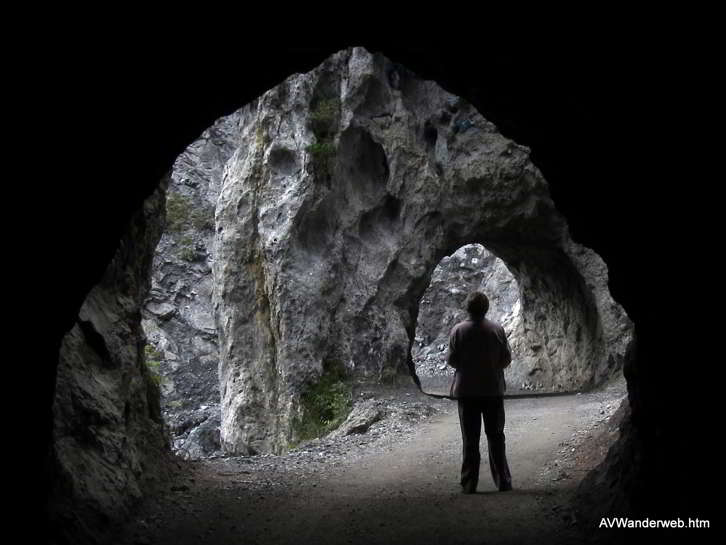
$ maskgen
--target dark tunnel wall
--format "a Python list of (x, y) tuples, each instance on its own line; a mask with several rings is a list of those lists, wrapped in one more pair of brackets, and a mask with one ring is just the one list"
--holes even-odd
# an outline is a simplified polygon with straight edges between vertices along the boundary
[[(695, 199), (681, 188), (689, 179), (669, 161), (665, 119), (679, 103), (664, 93), (680, 66), (670, 50), (655, 54), (630, 47), (551, 46), (499, 53), (483, 47), (404, 47), (366, 42), (358, 44), (378, 51), (470, 101), (508, 137), (532, 149), (532, 157), (548, 181), (556, 205), (569, 222), (574, 240), (597, 251), (609, 265), (611, 293), (636, 324), (637, 354), (625, 371), (633, 411), (619, 448), (609, 458), (629, 469), (611, 476), (624, 510), (707, 518), (712, 512), (702, 477), (691, 468), (708, 466), (713, 454), (695, 449), (682, 436), (703, 437), (710, 426), (708, 418), (695, 419), (705, 408), (706, 399), (699, 396), (699, 377), (680, 368), (709, 360), (696, 340), (672, 335), (688, 327), (673, 323), (673, 276), (665, 273), (662, 259), (676, 248), (705, 256), (711, 248), (698, 223), (687, 220)], [(35, 288), (31, 304), (44, 302), (44, 313), (35, 330), (32, 403), (27, 424), (32, 427), (23, 463), (33, 468), (19, 504), (29, 512), (42, 513), (48, 484), (47, 463), (55, 371), (61, 337), (71, 328), (85, 295), (101, 276), (114, 251), (124, 225), (145, 196), (151, 193), (174, 159), (212, 121), (246, 103), (293, 72), (307, 71), (346, 43), (307, 49), (258, 49), (247, 55), (197, 50), (137, 42), (65, 45), (35, 68), (39, 88), (53, 89), (52, 97), (39, 93), (35, 108), (61, 115), (52, 125), (52, 139), (71, 144), (74, 169), (60, 168), (58, 177), (33, 172), (33, 192), (41, 195), (35, 211), (42, 220), (33, 236), (37, 261), (27, 262)], [(195, 73), (199, 66), (225, 83), (217, 86)], [(181, 83), (177, 74), (190, 74)]]

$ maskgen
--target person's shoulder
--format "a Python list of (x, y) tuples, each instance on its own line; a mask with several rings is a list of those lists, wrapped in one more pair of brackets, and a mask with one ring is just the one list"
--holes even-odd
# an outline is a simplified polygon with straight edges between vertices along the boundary
[(487, 318), (485, 318), (484, 322), (483, 322), (485, 326), (486, 327), (494, 331), (501, 332), (505, 331), (504, 330), (503, 326), (499, 323), (494, 321)]
[(454, 325), (451, 330), (452, 335), (456, 332), (460, 330), (468, 328), (470, 325), (470, 321), (468, 320), (462, 320)]

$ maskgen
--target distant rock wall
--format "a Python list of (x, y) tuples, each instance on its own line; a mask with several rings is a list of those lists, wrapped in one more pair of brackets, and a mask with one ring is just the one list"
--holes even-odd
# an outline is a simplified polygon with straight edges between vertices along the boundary
[(591, 387), (620, 368), (632, 325), (607, 292), (607, 271), (600, 258), (570, 240), (567, 225), (552, 203), (545, 180), (529, 159), (529, 150), (503, 137), (470, 104), (380, 56), (357, 48), (335, 54), (310, 73), (294, 75), (240, 110), (240, 141), (226, 167), (216, 210), (213, 269), (213, 304), (219, 338), (221, 405), (221, 444), (224, 451), (243, 454), (283, 450), (300, 437), (297, 423), (307, 415), (301, 398), (325, 375), (344, 373), (351, 380), (389, 381), (415, 368), (409, 354), (414, 341), (419, 302), (440, 259), (464, 245), (479, 242), (505, 262), (520, 287), (521, 339), (517, 355), (519, 371), (540, 389), (568, 390)]
[(502, 260), (492, 254), (479, 244), (472, 244), (460, 248), (450, 256), (444, 257), (434, 270), (430, 284), (425, 291), (420, 304), (412, 355), (417, 374), (425, 391), (438, 391), (449, 387), (455, 370), (447, 365), (449, 334), (456, 323), (467, 318), (465, 302), (467, 295), (475, 290), (483, 291), (491, 301), (487, 317), (503, 325), (513, 352), (513, 362), (505, 372), (508, 391), (533, 387), (521, 366), (518, 356), (523, 350), (521, 310), (518, 284)]
[(170, 468), (170, 453), (159, 404), (159, 388), (146, 362), (140, 310), (149, 288), (149, 273), (154, 250), (164, 222), (164, 195), (166, 183), (162, 183), (158, 190), (146, 200), (141, 210), (135, 214), (100, 282), (91, 290), (80, 309), (76, 323), (62, 341), (57, 374), (56, 395), (53, 407), (54, 425), (52, 460), (54, 486), (50, 498), (51, 520), (59, 535), (68, 536), (72, 543), (102, 543), (110, 524), (124, 520), (143, 493), (164, 479)]
[(239, 115), (235, 113), (220, 119), (189, 146), (177, 159), (172, 167), (167, 198), (167, 225), (156, 250), (152, 267), (152, 287), (143, 309), (143, 327), (150, 343), (149, 353), (158, 360), (161, 380), (163, 414), (171, 432), (173, 450), (183, 457), (193, 459), (221, 453), (219, 436), (220, 414), (219, 379), (218, 374), (219, 360), (217, 332), (213, 317), (211, 264), (213, 260), (214, 212), (221, 185), (224, 166), (237, 146), (239, 131)]

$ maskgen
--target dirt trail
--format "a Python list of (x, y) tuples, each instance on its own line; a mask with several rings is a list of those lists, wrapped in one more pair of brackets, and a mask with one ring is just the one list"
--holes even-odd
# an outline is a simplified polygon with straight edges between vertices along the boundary
[[(461, 459), (461, 442), (455, 403), (448, 402), (441, 413), (418, 426), (415, 432), (384, 448), (374, 448), (321, 462), (306, 457), (284, 466), (274, 464), (275, 456), (262, 470), (245, 457), (194, 462), (167, 494), (148, 500), (136, 520), (126, 527), (118, 543), (131, 544), (185, 545), (195, 543), (226, 544), (408, 544), (577, 543), (581, 540), (580, 530), (563, 507), (586, 468), (576, 462), (576, 455), (588, 448), (587, 436), (597, 435), (624, 396), (621, 383), (603, 392), (570, 396), (505, 400), (507, 452), (515, 490), (508, 492), (497, 492), (488, 471), (485, 437), (481, 437), (482, 465), (478, 494), (462, 495), (457, 482)], [(586, 456), (589, 466), (598, 461)]]

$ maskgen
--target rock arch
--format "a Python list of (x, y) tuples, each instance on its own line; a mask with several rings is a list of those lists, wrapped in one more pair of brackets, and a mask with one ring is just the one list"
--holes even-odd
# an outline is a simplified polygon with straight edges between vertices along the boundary
[(472, 244), (461, 247), (451, 255), (443, 258), (436, 266), (430, 283), (420, 301), (414, 342), (411, 352), (416, 374), (423, 390), (427, 392), (440, 393), (448, 391), (454, 375), (454, 369), (448, 365), (448, 347), (450, 331), (456, 323), (467, 318), (465, 304), (468, 294), (475, 290), (483, 291), (489, 298), (490, 304), (487, 317), (503, 325), (515, 357), (505, 373), (508, 392), (533, 389), (537, 384), (536, 372), (531, 374), (524, 372), (523, 363), (517, 356), (524, 353), (519, 286), (504, 262), (495, 256), (481, 245)]
[(522, 356), (528, 371), (536, 370), (543, 389), (591, 388), (621, 366), (633, 326), (607, 291), (607, 267), (595, 253), (571, 240), (565, 220), (555, 208), (542, 175), (529, 159), (529, 150), (505, 138), (468, 103), (379, 56), (357, 47), (334, 55), (309, 74), (294, 75), (240, 111), (240, 144), (227, 164), (215, 216), (213, 300), (220, 347), (221, 437), (224, 450), (235, 453), (279, 451), (296, 438), (295, 420), (304, 411), (299, 396), (331, 366), (343, 370), (352, 379), (386, 381), (413, 368), (410, 356), (420, 299), (439, 260), (465, 244), (480, 243), (504, 260), (520, 284), (526, 353)]

